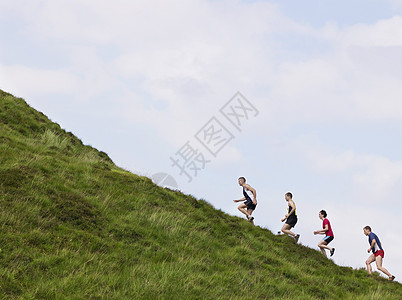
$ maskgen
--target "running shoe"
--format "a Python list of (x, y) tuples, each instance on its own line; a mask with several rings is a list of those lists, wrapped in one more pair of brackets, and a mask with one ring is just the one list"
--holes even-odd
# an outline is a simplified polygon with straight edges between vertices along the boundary
[(297, 234), (294, 239), (295, 239), (296, 243), (297, 243), (300, 237), (300, 234)]
[(335, 248), (332, 248), (330, 252), (330, 256), (332, 257), (335, 251)]
[(255, 219), (254, 218), (252, 215), (249, 219), (249, 222), (251, 222)]
[(396, 276), (391, 276), (390, 278), (389, 276), (389, 281), (394, 281), (395, 277)]

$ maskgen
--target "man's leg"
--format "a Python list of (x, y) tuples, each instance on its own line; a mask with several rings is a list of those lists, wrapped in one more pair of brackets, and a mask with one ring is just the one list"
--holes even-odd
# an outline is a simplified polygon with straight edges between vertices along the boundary
[[(254, 210), (250, 208), (247, 208), (247, 212), (249, 213), (249, 216), (251, 216)], [(251, 220), (250, 223), (252, 223), (254, 226), (254, 220)]]
[(319, 243), (319, 247), (322, 248), (328, 249), (330, 251), (333, 249), (327, 245), (329, 244), (323, 240), (322, 239)]
[(332, 249), (326, 245), (328, 244), (323, 240), (321, 240), (318, 244), (318, 246), (325, 257), (327, 257), (325, 249), (327, 249), (331, 251)]
[(386, 268), (382, 267), (382, 261), (383, 259), (379, 254), (375, 259), (377, 267), (378, 270), (382, 271), (382, 272), (390, 277), (392, 276), (388, 271)]
[(372, 269), (370, 264), (376, 260), (375, 257), (375, 255), (373, 254), (371, 254), (366, 261), (367, 270), (370, 275), (372, 274)]
[(291, 235), (289, 236), (295, 237), (296, 235), (296, 234), (290, 231), (291, 227), (290, 225), (285, 223), (283, 226), (281, 231), (286, 234)]
[(246, 211), (247, 206), (243, 203), (244, 204), (242, 204), (238, 206), (238, 210), (240, 211), (248, 217), (252, 215), (250, 214)]

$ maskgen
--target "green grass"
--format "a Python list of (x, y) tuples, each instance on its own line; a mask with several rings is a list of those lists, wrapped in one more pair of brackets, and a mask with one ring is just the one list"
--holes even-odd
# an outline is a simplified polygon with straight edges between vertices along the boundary
[(402, 299), (402, 287), (398, 282), (390, 283), (376, 274), (371, 277), (364, 271), (338, 266), (315, 250), (296, 244), (288, 237), (274, 235), (268, 230), (253, 226), (244, 220), (226, 214), (213, 208), (208, 202), (181, 193), (156, 186), (148, 178), (135, 175), (116, 166), (105, 153), (85, 145), (78, 139), (42, 114), (29, 107), (23, 99), (17, 98), (0, 90), (0, 248), (0, 299)]

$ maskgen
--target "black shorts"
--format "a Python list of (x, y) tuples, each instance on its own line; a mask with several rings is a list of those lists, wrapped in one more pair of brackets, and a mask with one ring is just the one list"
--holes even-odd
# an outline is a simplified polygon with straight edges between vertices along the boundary
[(291, 228), (295, 226), (298, 220), (297, 218), (288, 218), (285, 223), (291, 226)]
[(252, 200), (247, 200), (243, 203), (247, 206), (247, 208), (254, 210), (255, 210), (256, 206), (253, 202)]
[(331, 236), (327, 236), (323, 238), (324, 242), (326, 242), (327, 245), (335, 238)]

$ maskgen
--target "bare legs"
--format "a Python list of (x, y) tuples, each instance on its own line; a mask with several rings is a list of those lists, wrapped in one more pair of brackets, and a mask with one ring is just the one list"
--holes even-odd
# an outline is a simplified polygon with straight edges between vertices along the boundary
[[(244, 204), (242, 204), (238, 206), (238, 210), (247, 216), (247, 220), (248, 219), (251, 217), (252, 213), (254, 210), (249, 208)], [(252, 223), (254, 226), (254, 221), (253, 220), (249, 222)]]
[[(247, 208), (247, 211), (249, 214), (250, 217), (253, 211), (253, 209)], [(250, 223), (252, 223), (254, 226), (254, 220), (251, 220)]]
[(373, 274), (372, 273), (371, 263), (375, 261), (376, 263), (377, 269), (381, 271), (385, 274), (390, 277), (392, 276), (386, 268), (382, 267), (382, 263), (383, 259), (380, 255), (376, 257), (375, 257), (374, 253), (373, 255), (372, 253), (366, 261), (367, 270), (369, 274)]
[(371, 275), (372, 273), (371, 263), (375, 261), (375, 255), (373, 254), (371, 254), (366, 261), (366, 265), (368, 273)]
[(329, 245), (323, 240), (321, 240), (318, 244), (318, 246), (325, 257), (327, 257), (325, 249), (328, 249), (330, 252), (332, 249), (332, 248), (326, 245)]
[(290, 225), (285, 223), (282, 228), (281, 230), (282, 232), (291, 236), (294, 237), (297, 235), (291, 231), (290, 232), (291, 227)]
[(376, 263), (377, 269), (381, 271), (385, 274), (390, 277), (392, 276), (389, 272), (388, 270), (383, 267), (382, 268), (382, 264), (383, 258), (381, 256), (377, 256), (376, 259)]
[[(251, 213), (247, 211), (249, 210), (245, 204), (242, 204), (238, 206), (238, 210), (244, 214), (248, 217), (252, 216), (251, 215)], [(252, 210), (251, 211), (252, 213)]]

